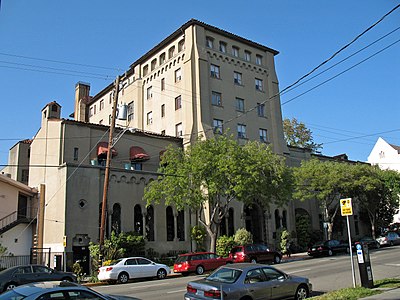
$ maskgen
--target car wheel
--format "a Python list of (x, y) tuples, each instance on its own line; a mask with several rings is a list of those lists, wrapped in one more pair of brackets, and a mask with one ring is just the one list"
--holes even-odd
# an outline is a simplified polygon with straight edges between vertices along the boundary
[(390, 241), (390, 246), (393, 246), (394, 245), (393, 241)]
[(165, 269), (159, 269), (157, 272), (157, 278), (160, 279), (165, 279), (167, 275), (167, 273)]
[(9, 283), (5, 285), (4, 290), (5, 291), (10, 290), (18, 286), (16, 285), (18, 284), (13, 283)]
[(305, 299), (309, 296), (309, 292), (307, 287), (303, 285), (301, 285), (297, 288), (294, 299), (297, 300)]
[(251, 258), (250, 261), (252, 263), (257, 263), (257, 259), (255, 258)]
[(376, 243), (376, 249), (379, 249), (381, 247), (380, 243)]
[(333, 252), (330, 248), (328, 251), (328, 256), (332, 256), (333, 254)]
[(274, 260), (274, 264), (279, 264), (281, 261), (281, 257), (279, 255), (275, 255)]
[(200, 275), (204, 274), (204, 270), (205, 271), (203, 266), (199, 265), (200, 266), (197, 266), (196, 270), (196, 274)]
[(123, 284), (128, 282), (129, 279), (129, 275), (127, 273), (123, 272), (124, 273), (120, 273), (118, 276), (118, 282)]

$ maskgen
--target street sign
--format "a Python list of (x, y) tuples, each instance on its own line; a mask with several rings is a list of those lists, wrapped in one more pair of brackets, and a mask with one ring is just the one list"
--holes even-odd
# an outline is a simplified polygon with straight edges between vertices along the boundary
[(66, 247), (67, 245), (67, 236), (63, 236), (63, 247)]
[(342, 216), (346, 216), (353, 215), (352, 205), (351, 198), (347, 198), (345, 199), (340, 199), (340, 203), (341, 213)]

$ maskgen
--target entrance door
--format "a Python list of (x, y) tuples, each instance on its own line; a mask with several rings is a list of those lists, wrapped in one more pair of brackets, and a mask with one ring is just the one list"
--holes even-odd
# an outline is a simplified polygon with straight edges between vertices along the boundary
[(18, 219), (25, 218), (27, 217), (27, 203), (28, 201), (27, 196), (19, 194), (18, 199)]

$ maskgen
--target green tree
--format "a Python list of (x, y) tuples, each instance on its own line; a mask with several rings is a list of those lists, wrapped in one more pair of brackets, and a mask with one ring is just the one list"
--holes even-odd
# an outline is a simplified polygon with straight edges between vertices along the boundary
[(217, 255), (224, 257), (228, 257), (230, 251), (236, 244), (233, 236), (227, 237), (229, 236), (224, 235), (219, 237), (218, 238), (216, 244), (216, 251)]
[(7, 253), (7, 248), (5, 247), (0, 244), (0, 256), (6, 255)]
[(234, 140), (225, 136), (218, 137), (198, 141), (184, 150), (179, 148), (170, 147), (163, 156), (159, 172), (163, 174), (158, 180), (153, 181), (146, 187), (144, 197), (148, 204), (157, 203), (164, 199), (166, 205), (174, 204), (180, 210), (188, 207), (199, 210), (199, 223), (204, 226), (210, 239), (210, 250), (215, 251), (216, 241), (221, 220), (226, 216), (230, 203), (235, 199), (249, 205), (256, 199), (266, 205), (273, 202), (280, 204), (287, 202), (291, 193), (291, 174), (282, 157), (275, 155), (266, 144), (257, 142), (248, 142), (242, 147)]
[(314, 153), (320, 152), (318, 151), (322, 149), (322, 144), (318, 144), (313, 141), (312, 132), (311, 130), (307, 128), (303, 122), (299, 122), (296, 118), (289, 119), (285, 118), (283, 122), (284, 137), (288, 145), (293, 146), (309, 149)]
[(240, 245), (244, 245), (253, 243), (253, 237), (251, 233), (244, 228), (239, 228), (234, 235), (234, 240), (235, 244)]

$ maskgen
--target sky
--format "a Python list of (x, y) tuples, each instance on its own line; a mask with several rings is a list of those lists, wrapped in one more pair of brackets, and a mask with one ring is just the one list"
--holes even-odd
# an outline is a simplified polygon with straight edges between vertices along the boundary
[[(62, 117), (67, 118), (73, 112), (75, 84), (79, 81), (90, 83), (93, 96), (126, 70), (135, 61), (190, 19), (194, 18), (279, 51), (274, 61), (281, 91), (308, 73), (354, 39), (398, 5), (398, 1), (367, 0), (359, 1), (338, 0), (334, 1), (312, 0), (297, 1), (282, 0), (232, 1), (204, 0), (200, 1), (68, 0), (1, 0), (0, 17), (0, 168), (8, 163), (8, 150), (20, 140), (33, 138), (40, 127), (41, 110), (48, 102), (57, 101), (62, 107)], [(330, 156), (346, 153), (351, 160), (366, 161), (378, 137), (382, 137), (389, 143), (400, 146), (400, 28), (400, 8), (398, 8), (306, 79), (303, 84), (281, 95), (283, 118), (295, 118), (304, 123), (313, 132), (314, 142), (323, 144), (322, 154)]]

